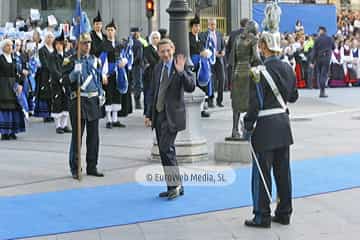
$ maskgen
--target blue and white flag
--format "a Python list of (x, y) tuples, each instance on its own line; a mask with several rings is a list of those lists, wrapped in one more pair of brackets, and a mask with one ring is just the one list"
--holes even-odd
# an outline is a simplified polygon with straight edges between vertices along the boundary
[(90, 22), (86, 13), (87, 12), (83, 12), (81, 8), (81, 0), (77, 0), (76, 3), (75, 14), (73, 20), (73, 33), (72, 33), (78, 40), (80, 36), (80, 35), (84, 33), (87, 33), (91, 31), (91, 27)]
[(209, 58), (204, 57), (200, 57), (199, 63), (198, 80), (198, 84), (203, 87), (208, 85), (211, 80), (211, 69), (210, 62)]
[(29, 107), (26, 94), (25, 94), (24, 90), (20, 93), (18, 93), (17, 89), (19, 85), (20, 84), (16, 83), (14, 85), (14, 92), (16, 95), (17, 101), (18, 103), (21, 107), (26, 119), (30, 118), (29, 117)]
[(132, 36), (129, 36), (128, 39), (128, 41), (124, 52), (122, 57), (126, 58), (128, 62), (126, 68), (130, 71), (134, 62), (134, 55), (133, 51), (134, 41)]
[(41, 65), (40, 62), (40, 60), (34, 56), (30, 57), (28, 64), (29, 73), (28, 77), (31, 87), (32, 92), (35, 93), (36, 89), (36, 82), (35, 78), (37, 70)]

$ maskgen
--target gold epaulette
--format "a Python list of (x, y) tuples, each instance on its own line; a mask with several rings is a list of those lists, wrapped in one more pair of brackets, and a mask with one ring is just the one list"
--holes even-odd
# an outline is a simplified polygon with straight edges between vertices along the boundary
[(256, 83), (259, 83), (261, 78), (261, 71), (266, 70), (265, 65), (258, 65), (258, 66), (250, 68), (249, 73), (250, 78)]
[(63, 61), (63, 64), (61, 65), (65, 66), (69, 64), (71, 62), (70, 57), (65, 57)]

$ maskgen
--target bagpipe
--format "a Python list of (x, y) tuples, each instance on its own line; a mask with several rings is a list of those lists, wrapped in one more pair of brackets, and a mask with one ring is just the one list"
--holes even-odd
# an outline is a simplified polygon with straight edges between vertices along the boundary
[(127, 62), (125, 67), (121, 68), (117, 67), (118, 72), (117, 77), (117, 85), (119, 92), (123, 94), (127, 93), (129, 84), (128, 81), (126, 69), (129, 71), (131, 71), (134, 61), (134, 54), (132, 49), (134, 44), (134, 42), (132, 36), (129, 36), (126, 45), (126, 47), (121, 50), (120, 57), (120, 61), (124, 60), (122, 59), (126, 59), (125, 61)]
[(23, 89), (20, 94), (17, 89), (18, 89), (19, 85), (18, 83), (15, 83), (13, 89), (14, 92), (16, 96), (18, 104), (19, 104), (21, 108), (23, 113), (24, 113), (25, 119), (28, 120), (29, 118), (29, 105), (28, 103), (26, 94), (23, 86)]
[(39, 58), (34, 54), (34, 55), (30, 57), (28, 64), (29, 73), (28, 77), (31, 87), (32, 92), (35, 93), (36, 89), (36, 81), (35, 79), (37, 70), (41, 67), (41, 63)]
[[(18, 104), (20, 105), (25, 117), (25, 119), (28, 119), (29, 117), (29, 112), (30, 110), (28, 100), (28, 94), (30, 87), (29, 82), (27, 78), (23, 78), (23, 88), (20, 94), (17, 90), (19, 86), (18, 82), (14, 84), (13, 89), (14, 92), (16, 96)], [(23, 69), (22, 60), (19, 55), (18, 56), (15, 52), (14, 57), (16, 65), (16, 69), (18, 77), (21, 78)]]
[(202, 87), (208, 87), (208, 96), (212, 96), (211, 66), (215, 64), (216, 60), (216, 51), (215, 44), (209, 33), (205, 43), (205, 51), (207, 51), (207, 56), (199, 55), (194, 55), (192, 56), (192, 60), (195, 65), (199, 66), (199, 68), (197, 76), (198, 84)]
[[(120, 54), (120, 58), (114, 63), (109, 63), (107, 57), (108, 57), (108, 53), (107, 52), (103, 52), (100, 54), (100, 58), (102, 65), (101, 71), (103, 75), (109, 75), (116, 74), (116, 80), (117, 90), (122, 94), (123, 94), (127, 93), (129, 84), (128, 81), (127, 73), (126, 69), (127, 70), (131, 71), (134, 60), (133, 49), (132, 51), (133, 44), (133, 40), (131, 36), (130, 35), (127, 42), (126, 47), (121, 50)], [(119, 67), (118, 64), (122, 62), (125, 61), (126, 65), (123, 67)]]

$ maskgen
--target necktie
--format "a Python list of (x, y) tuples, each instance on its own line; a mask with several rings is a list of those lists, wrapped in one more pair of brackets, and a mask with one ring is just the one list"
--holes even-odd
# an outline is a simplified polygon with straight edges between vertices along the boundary
[(165, 65), (162, 72), (158, 95), (157, 99), (156, 108), (157, 112), (162, 112), (164, 109), (165, 102), (165, 98), (166, 90), (169, 84), (168, 72), (168, 68), (167, 65)]
[(214, 40), (214, 46), (216, 50), (217, 48), (217, 38), (215, 30), (213, 33), (212, 31), (213, 42)]

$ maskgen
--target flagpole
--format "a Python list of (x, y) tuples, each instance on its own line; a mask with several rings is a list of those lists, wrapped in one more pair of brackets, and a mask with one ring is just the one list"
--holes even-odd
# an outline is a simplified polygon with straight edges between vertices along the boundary
[[(77, 129), (77, 170), (78, 180), (81, 181), (81, 101), (80, 88), (81, 76), (81, 72), (78, 76), (77, 85)], [(78, 62), (80, 59), (80, 52), (79, 41), (78, 39), (78, 45), (77, 56)]]
[[(81, 76), (81, 71), (79, 75), (78, 73), (77, 88), (76, 94), (77, 96), (77, 122), (76, 126), (77, 132), (77, 143), (76, 141), (77, 147), (77, 170), (78, 180), (81, 181), (81, 174), (82, 170), (81, 165), (81, 96), (80, 92)], [(81, 29), (80, 29), (77, 44), (77, 59), (79, 63), (80, 61), (80, 41)], [(79, 26), (79, 28), (81, 28), (81, 10), (80, 13), (80, 19), (77, 19)], [(81, 8), (81, 0), (76, 4), (79, 4), (80, 10)]]

